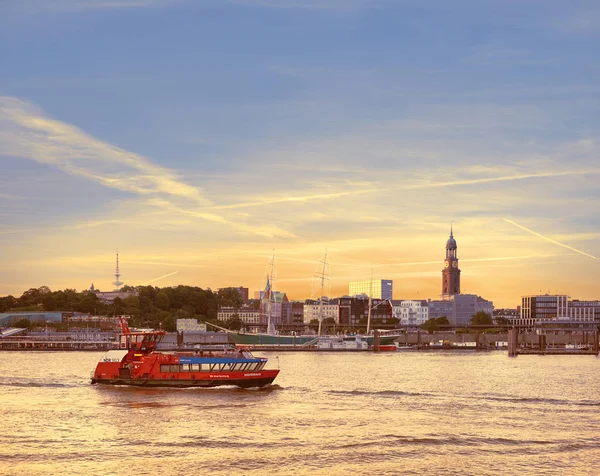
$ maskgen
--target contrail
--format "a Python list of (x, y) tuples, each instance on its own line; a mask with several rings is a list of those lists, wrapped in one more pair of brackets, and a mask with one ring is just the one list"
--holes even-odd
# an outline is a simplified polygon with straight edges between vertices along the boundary
[(158, 280), (171, 276), (178, 273), (178, 271), (177, 271), (158, 277), (143, 283), (142, 284), (142, 285), (146, 285)]
[(596, 260), (600, 259), (597, 257), (577, 249), (562, 243), (556, 241), (541, 234), (536, 232), (503, 217), (503, 220), (527, 232), (537, 236), (549, 242), (562, 247), (591, 258)]

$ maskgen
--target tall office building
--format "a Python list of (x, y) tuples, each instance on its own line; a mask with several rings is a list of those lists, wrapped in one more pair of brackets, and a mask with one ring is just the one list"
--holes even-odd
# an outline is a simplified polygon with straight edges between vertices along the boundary
[(374, 299), (392, 299), (393, 293), (393, 280), (380, 280), (370, 280), (351, 282), (349, 284), (349, 296), (358, 296), (362, 295), (369, 296)]

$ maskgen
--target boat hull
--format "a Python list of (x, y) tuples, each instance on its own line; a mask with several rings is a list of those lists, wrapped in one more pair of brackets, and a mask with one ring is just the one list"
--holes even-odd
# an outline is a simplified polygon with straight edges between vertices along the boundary
[[(320, 339), (336, 338), (339, 336), (323, 336), (319, 337), (314, 335), (305, 336), (307, 335), (294, 336), (290, 335), (278, 335), (242, 333), (229, 332), (228, 335), (232, 342), (239, 346), (245, 346), (259, 348), (265, 348), (272, 347), (276, 348), (287, 347), (307, 347), (311, 346), (316, 347)], [(391, 336), (380, 336), (380, 345), (392, 345), (399, 335), (393, 335)], [(373, 336), (361, 336), (369, 345), (373, 345)]]
[(229, 374), (209, 375), (205, 377), (197, 378), (168, 378), (164, 379), (156, 378), (100, 378), (93, 377), (91, 382), (92, 384), (113, 385), (121, 385), (141, 387), (159, 387), (182, 388), (200, 387), (235, 386), (243, 388), (248, 388), (263, 387), (271, 384), (279, 373), (278, 369), (258, 372), (250, 377), (246, 377), (234, 374)]

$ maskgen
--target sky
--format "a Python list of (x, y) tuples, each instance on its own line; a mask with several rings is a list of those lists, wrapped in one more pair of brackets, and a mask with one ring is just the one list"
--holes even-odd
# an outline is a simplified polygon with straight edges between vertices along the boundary
[(17, 295), (32, 287), (112, 290), (118, 248), (122, 281), (130, 285), (191, 285), (214, 289), (233, 285), (262, 290), (270, 259), (275, 255), (275, 288), (295, 300), (316, 297), (315, 278), (326, 251), (329, 265), (328, 296), (347, 294), (349, 280), (394, 279), (394, 299), (439, 299), (445, 246), (452, 222), (457, 242), (462, 292), (481, 295), (499, 307), (517, 307), (522, 295), (560, 292), (577, 299), (600, 299), (600, 61), (600, 5), (597, 1), (519, 0), (165, 0), (3, 0), (0, 11), (0, 295)]

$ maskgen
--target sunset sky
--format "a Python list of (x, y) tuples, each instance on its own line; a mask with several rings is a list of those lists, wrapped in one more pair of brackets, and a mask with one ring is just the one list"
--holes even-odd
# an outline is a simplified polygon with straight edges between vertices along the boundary
[(315, 271), (327, 248), (331, 277), (329, 296), (346, 294), (351, 280), (394, 279), (394, 298), (439, 298), (445, 245), (453, 221), (464, 293), (475, 293), (495, 302), (496, 307), (517, 307), (523, 294), (558, 291), (580, 299), (600, 299), (600, 2), (549, 0), (7, 0), (0, 3), (0, 294), (19, 295), (30, 287), (111, 289), (118, 247), (123, 281), (131, 285), (247, 286), (251, 292), (263, 288), (266, 267), (274, 249), (277, 265), (275, 287), (293, 299), (311, 298)]

